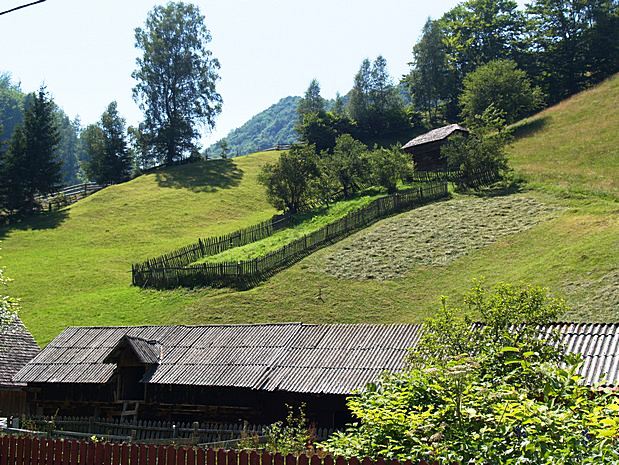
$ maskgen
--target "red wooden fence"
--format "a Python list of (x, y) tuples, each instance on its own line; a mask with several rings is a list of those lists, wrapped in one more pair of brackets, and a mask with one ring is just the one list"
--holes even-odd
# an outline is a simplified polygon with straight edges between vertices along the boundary
[[(414, 465), (409, 461), (401, 463), (394, 461), (365, 459), (312, 455), (290, 455), (272, 454), (260, 451), (234, 451), (192, 448), (169, 445), (147, 445), (131, 443), (98, 443), (70, 440), (7, 436), (0, 438), (0, 465)], [(425, 461), (417, 465), (428, 465)]]

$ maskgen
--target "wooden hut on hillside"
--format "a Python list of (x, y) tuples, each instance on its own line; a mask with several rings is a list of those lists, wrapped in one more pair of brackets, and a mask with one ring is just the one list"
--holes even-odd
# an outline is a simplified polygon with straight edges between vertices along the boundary
[[(269, 424), (286, 416), (286, 404), (306, 403), (308, 418), (321, 427), (338, 427), (351, 420), (346, 405), (346, 396), (378, 379), (383, 371), (398, 371), (405, 367), (408, 348), (416, 346), (424, 328), (420, 325), (314, 325), (291, 323), (283, 324), (187, 326), (167, 326), (67, 328), (16, 375), (15, 381), (28, 384), (30, 411), (39, 415), (124, 417), (128, 419), (225, 422), (247, 421), (254, 424)], [(586, 382), (592, 385), (603, 379), (610, 385), (619, 385), (619, 324), (591, 324), (560, 323), (539, 329), (541, 334), (553, 329), (560, 331), (567, 350), (584, 355), (581, 372)]]
[(0, 417), (18, 416), (26, 413), (26, 398), (25, 383), (16, 382), (12, 379), (16, 374), (22, 368), (38, 354), (40, 350), (33, 338), (18, 317), (15, 321), (0, 328)]
[(445, 171), (448, 169), (446, 160), (441, 155), (441, 148), (448, 140), (452, 135), (459, 134), (466, 136), (470, 132), (466, 128), (457, 124), (450, 125), (435, 129), (416, 137), (405, 144), (402, 148), (405, 152), (412, 154), (415, 167), (418, 171)]

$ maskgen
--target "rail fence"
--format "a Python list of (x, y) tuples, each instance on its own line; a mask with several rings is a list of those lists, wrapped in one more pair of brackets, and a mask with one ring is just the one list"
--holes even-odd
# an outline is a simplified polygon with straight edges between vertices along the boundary
[[(54, 437), (85, 438), (95, 436), (99, 438), (128, 440), (149, 443), (174, 442), (186, 444), (205, 444), (211, 447), (235, 447), (242, 438), (263, 438), (266, 432), (267, 425), (257, 425), (245, 423), (193, 422), (173, 422), (150, 420), (143, 420), (129, 421), (118, 418), (112, 419), (89, 417), (56, 417), (52, 418), (32, 417), (23, 422), (23, 426), (32, 431), (36, 431), (42, 434), (47, 433)], [(313, 431), (317, 440), (325, 440), (333, 433), (333, 429), (325, 428), (318, 428)]]
[[(92, 442), (69, 440), (6, 436), (0, 439), (0, 465), (413, 465), (412, 461), (400, 462), (382, 459), (334, 457), (330, 455), (318, 454), (283, 455), (279, 453), (271, 453), (261, 450), (241, 451), (207, 448), (199, 448), (171, 445), (152, 445), (129, 443)], [(421, 461), (417, 465), (430, 465), (429, 462)]]
[[(322, 247), (340, 240), (356, 231), (390, 215), (411, 209), (421, 204), (447, 197), (448, 187), (446, 182), (426, 183), (418, 188), (377, 199), (366, 206), (351, 212), (342, 218), (318, 230), (297, 239), (272, 252), (254, 259), (236, 262), (203, 263), (188, 266), (184, 264), (175, 266), (172, 260), (152, 260), (140, 265), (132, 265), (132, 285), (158, 289), (167, 289), (179, 287), (223, 286), (248, 288), (279, 271), (293, 264)], [(182, 257), (195, 253), (198, 260), (195, 248), (183, 252)], [(183, 263), (183, 259), (177, 263)]]
[(35, 198), (41, 207), (42, 210), (50, 211), (64, 207), (73, 203), (104, 188), (106, 186), (91, 182), (87, 182), (66, 187), (58, 191), (45, 196), (39, 196)]

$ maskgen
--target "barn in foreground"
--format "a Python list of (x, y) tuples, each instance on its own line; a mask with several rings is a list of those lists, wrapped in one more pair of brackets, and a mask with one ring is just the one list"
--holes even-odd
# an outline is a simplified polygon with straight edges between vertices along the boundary
[(20, 320), (17, 317), (14, 321), (0, 328), (0, 417), (18, 416), (27, 413), (25, 383), (16, 382), (12, 379), (16, 374), (22, 368), (38, 354), (40, 349), (31, 335)]
[(416, 137), (405, 144), (402, 148), (405, 152), (412, 154), (416, 170), (421, 171), (448, 171), (447, 161), (441, 155), (441, 147), (453, 136), (458, 134), (465, 136), (469, 134), (468, 129), (457, 124), (453, 124), (435, 129)]
[[(304, 402), (309, 419), (320, 427), (340, 427), (350, 419), (346, 404), (347, 396), (377, 380), (384, 371), (398, 371), (406, 367), (408, 349), (416, 345), (423, 330), (423, 325), (315, 325), (292, 323), (285, 324), (68, 328), (17, 374), (16, 381), (27, 384), (32, 412), (43, 415), (114, 417), (184, 421), (239, 422), (267, 424), (286, 417), (286, 404), (298, 405)], [(593, 385), (604, 379), (607, 384), (619, 384), (619, 324), (593, 324), (557, 323), (539, 329), (542, 335), (552, 330), (558, 330), (568, 351), (582, 354), (584, 361), (581, 372), (587, 384)]]

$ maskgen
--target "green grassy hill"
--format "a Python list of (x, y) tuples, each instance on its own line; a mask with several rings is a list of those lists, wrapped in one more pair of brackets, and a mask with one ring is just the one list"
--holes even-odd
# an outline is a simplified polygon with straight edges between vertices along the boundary
[(22, 299), (22, 318), (40, 343), (46, 343), (67, 325), (100, 324), (112, 325), (165, 322), (174, 319), (177, 311), (184, 308), (195, 299), (190, 292), (156, 293), (143, 292), (130, 286), (130, 264), (194, 241), (203, 235), (223, 233), (267, 219), (274, 213), (256, 179), (260, 166), (279, 157), (278, 153), (268, 152), (232, 160), (216, 160), (180, 166), (142, 176), (128, 183), (109, 187), (61, 211), (35, 217), (12, 229), (0, 229), (2, 264), (14, 280), (9, 293)]
[(619, 75), (616, 75), (594, 88), (583, 92), (515, 125), (517, 138), (512, 151), (512, 164), (517, 171), (523, 173), (532, 183), (533, 187), (539, 187), (560, 193), (605, 195), (619, 200), (619, 105)]
[(56, 214), (34, 218), (17, 228), (1, 231), (3, 263), (12, 279), (11, 294), (22, 298), (22, 317), (40, 343), (46, 343), (67, 325), (174, 324), (288, 321), (321, 322), (416, 322), (435, 311), (439, 295), (449, 295), (458, 300), (474, 278), (484, 275), (489, 283), (525, 281), (546, 286), (567, 299), (574, 309), (565, 319), (619, 320), (619, 209), (617, 198), (617, 149), (619, 134), (615, 129), (619, 78), (615, 77), (596, 88), (577, 96), (522, 123), (510, 154), (516, 171), (530, 181), (529, 188), (510, 196), (488, 197), (460, 196), (392, 217), (316, 253), (251, 290), (241, 292), (225, 289), (158, 291), (136, 289), (130, 286), (130, 264), (208, 235), (226, 232), (264, 219), (273, 214), (256, 179), (259, 167), (279, 154), (261, 153), (239, 158), (178, 167), (144, 176), (120, 186), (110, 187)]

